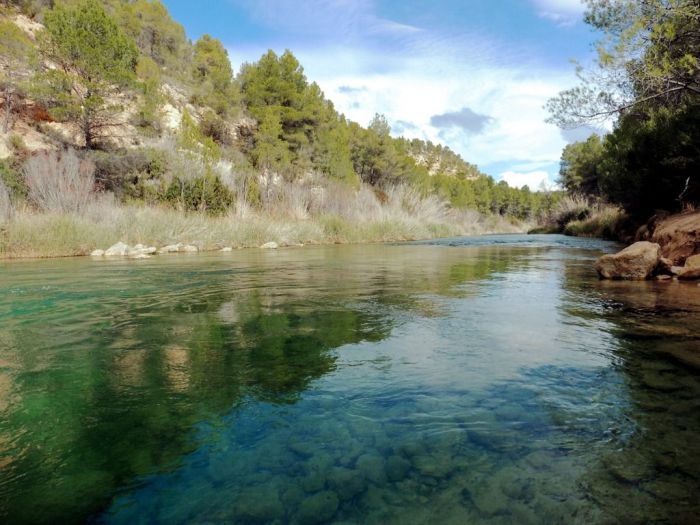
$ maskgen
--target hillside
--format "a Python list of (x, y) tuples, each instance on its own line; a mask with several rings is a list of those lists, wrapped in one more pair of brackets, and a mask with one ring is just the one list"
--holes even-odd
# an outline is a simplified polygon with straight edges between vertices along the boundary
[[(84, 214), (83, 210), (59, 201), (75, 186), (68, 183), (56, 189), (39, 188), (66, 171), (65, 162), (76, 151), (74, 162), (95, 179), (84, 201), (109, 200), (112, 207), (149, 207), (165, 213), (198, 214), (220, 221), (225, 216), (304, 220), (333, 217), (343, 225), (340, 239), (321, 231), (314, 239), (299, 238), (294, 241), (380, 240), (509, 228), (509, 222), (534, 221), (550, 212), (557, 196), (511, 188), (492, 179), (444, 145), (393, 137), (387, 120), (379, 114), (367, 127), (347, 120), (324, 95), (319, 86), (307, 79), (302, 66), (290, 51), (265, 53), (258, 62), (242, 64), (236, 74), (223, 44), (207, 34), (193, 43), (159, 1), (65, 0), (49, 8), (50, 1), (2, 1), (0, 15), (3, 123), (0, 145), (4, 221), (45, 213)], [(416, 223), (403, 235), (358, 236), (350, 231), (361, 222), (383, 221), (396, 212)], [(36, 253), (13, 245), (13, 228), (5, 227), (4, 254)], [(143, 242), (186, 240), (174, 235), (160, 235), (161, 239), (134, 239)], [(88, 252), (94, 242), (66, 250), (71, 253)], [(52, 204), (39, 196), (53, 192)]]

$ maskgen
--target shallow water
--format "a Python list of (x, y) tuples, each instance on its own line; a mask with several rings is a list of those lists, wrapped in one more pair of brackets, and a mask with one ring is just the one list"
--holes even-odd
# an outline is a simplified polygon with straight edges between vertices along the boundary
[(600, 283), (591, 268), (593, 258), (616, 247), (610, 243), (553, 236), (492, 236), (390, 246), (344, 246), (160, 257), (144, 261), (56, 260), (0, 264), (0, 522), (9, 523), (183, 524), (188, 523), (696, 523), (700, 512), (700, 315), (700, 287), (676, 282)]

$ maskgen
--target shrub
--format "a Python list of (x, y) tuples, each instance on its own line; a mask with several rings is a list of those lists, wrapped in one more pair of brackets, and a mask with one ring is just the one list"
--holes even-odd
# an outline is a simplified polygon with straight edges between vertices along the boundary
[(225, 146), (230, 146), (233, 142), (233, 137), (225, 121), (220, 117), (211, 111), (207, 111), (203, 116), (199, 124), (200, 131), (204, 137), (209, 137), (217, 144)]
[(24, 165), (24, 173), (29, 192), (29, 198), (41, 211), (54, 212), (73, 212), (80, 213), (93, 200), (95, 180), (94, 175), (95, 168), (92, 162), (80, 159), (73, 149), (67, 149), (62, 151), (40, 152), (31, 157)]
[(7, 160), (0, 160), (0, 183), (3, 183), (5, 187), (13, 198), (18, 199), (23, 199), (27, 197), (29, 190), (21, 171), (15, 167), (15, 163)]
[(557, 227), (559, 231), (563, 231), (567, 224), (573, 221), (581, 221), (587, 219), (591, 213), (591, 206), (586, 198), (579, 196), (566, 196), (557, 203), (552, 213), (551, 220)]
[(148, 200), (152, 193), (149, 188), (160, 185), (168, 169), (168, 163), (165, 151), (149, 148), (142, 148), (119, 153), (99, 152), (94, 152), (91, 158), (95, 164), (95, 178), (100, 187), (113, 192), (119, 196), (126, 196), (132, 198)]
[(223, 184), (218, 176), (211, 174), (189, 179), (175, 178), (168, 187), (164, 197), (165, 201), (186, 211), (205, 211), (212, 214), (220, 214), (227, 210), (234, 202), (234, 197), (230, 190)]

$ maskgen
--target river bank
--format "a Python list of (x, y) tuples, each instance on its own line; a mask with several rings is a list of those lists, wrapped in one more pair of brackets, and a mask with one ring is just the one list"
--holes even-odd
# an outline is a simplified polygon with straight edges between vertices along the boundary
[(370, 211), (357, 209), (354, 214), (290, 215), (275, 216), (250, 210), (218, 216), (196, 213), (186, 213), (171, 209), (151, 206), (117, 205), (107, 202), (97, 202), (82, 213), (37, 213), (28, 209), (16, 211), (10, 219), (0, 225), (0, 259), (40, 258), (86, 256), (99, 249), (105, 250), (119, 242), (132, 246), (139, 244), (157, 249), (178, 244), (191, 247), (190, 251), (214, 251), (223, 249), (256, 248), (272, 242), (280, 247), (307, 244), (348, 244), (390, 242), (492, 233), (517, 233), (528, 229), (525, 224), (492, 215), (450, 210), (438, 210), (407, 206), (405, 201), (396, 205), (388, 204)]

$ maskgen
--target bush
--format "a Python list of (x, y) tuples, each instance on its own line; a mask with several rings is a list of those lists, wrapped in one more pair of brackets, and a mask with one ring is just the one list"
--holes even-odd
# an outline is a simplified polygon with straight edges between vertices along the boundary
[(223, 184), (218, 176), (211, 174), (189, 179), (175, 178), (170, 184), (164, 196), (165, 201), (186, 211), (205, 211), (212, 214), (220, 214), (227, 210), (234, 202), (234, 197), (230, 190)]
[(95, 182), (94, 174), (95, 168), (92, 162), (80, 159), (73, 149), (67, 149), (62, 151), (40, 152), (31, 157), (25, 164), (24, 173), (29, 192), (29, 198), (41, 211), (52, 212), (82, 212), (93, 199)]
[(18, 199), (23, 199), (27, 198), (29, 190), (21, 171), (15, 167), (15, 163), (7, 160), (0, 160), (0, 183), (2, 183), (13, 198)]
[(553, 211), (550, 221), (555, 224), (559, 231), (563, 231), (567, 224), (573, 221), (581, 221), (587, 219), (591, 213), (591, 206), (586, 198), (578, 196), (566, 196), (558, 202)]
[(204, 137), (209, 137), (216, 143), (223, 146), (229, 146), (233, 144), (233, 137), (225, 121), (220, 117), (211, 111), (207, 111), (201, 119), (199, 126), (201, 132)]
[(168, 164), (165, 152), (150, 147), (118, 153), (96, 152), (91, 157), (95, 165), (95, 179), (101, 188), (113, 192), (119, 196), (148, 200), (153, 192), (149, 189), (161, 182), (167, 172)]

